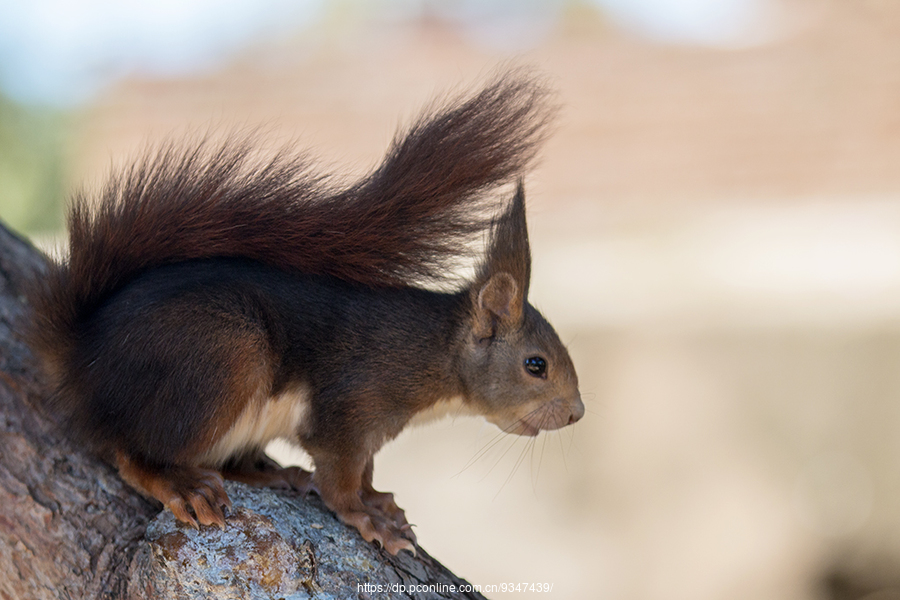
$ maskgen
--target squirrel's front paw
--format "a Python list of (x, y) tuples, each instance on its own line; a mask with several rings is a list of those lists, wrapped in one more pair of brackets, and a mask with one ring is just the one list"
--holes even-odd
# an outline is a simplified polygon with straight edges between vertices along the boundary
[[(187, 470), (183, 475), (184, 481), (171, 480), (172, 485), (159, 498), (178, 520), (197, 528), (197, 521), (202, 525), (215, 525), (224, 530), (225, 524), (225, 516), (224, 509), (229, 508), (231, 503), (224, 489), (223, 480), (221, 476), (217, 471), (197, 468)], [(189, 505), (197, 519), (195, 520), (188, 511)]]
[(392, 555), (398, 554), (400, 550), (406, 549), (415, 554), (414, 536), (409, 525), (398, 526), (387, 514), (375, 508), (367, 507), (362, 511), (354, 511), (338, 512), (338, 517), (345, 523), (357, 528), (364, 539), (369, 542), (376, 541)]
[(133, 487), (146, 495), (158, 500), (173, 513), (177, 520), (188, 524), (196, 528), (200, 525), (216, 525), (224, 529), (225, 525), (225, 509), (230, 507), (231, 503), (225, 491), (221, 474), (216, 470), (185, 466), (172, 466), (167, 468), (153, 467), (135, 461), (122, 451), (115, 458), (121, 477)]

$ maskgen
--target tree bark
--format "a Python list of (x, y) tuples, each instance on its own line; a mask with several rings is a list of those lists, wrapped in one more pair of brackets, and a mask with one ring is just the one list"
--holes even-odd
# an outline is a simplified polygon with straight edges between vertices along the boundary
[(304, 497), (227, 483), (233, 507), (224, 530), (209, 526), (197, 531), (176, 522), (170, 513), (137, 494), (120, 480), (114, 470), (66, 439), (63, 425), (41, 408), (48, 387), (20, 333), (29, 311), (22, 292), (25, 283), (45, 270), (47, 260), (30, 244), (0, 225), (0, 597), (4, 600), (59, 598), (286, 598), (484, 598), (469, 586), (420, 549), (415, 557), (404, 551), (396, 558), (365, 542), (356, 531), (341, 524), (315, 497)]

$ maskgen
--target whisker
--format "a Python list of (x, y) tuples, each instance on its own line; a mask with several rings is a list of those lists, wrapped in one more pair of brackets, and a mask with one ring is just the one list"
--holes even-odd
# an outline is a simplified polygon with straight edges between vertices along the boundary
[(527, 453), (528, 446), (526, 445), (513, 467), (510, 473), (507, 477), (494, 496), (492, 500), (495, 500), (503, 489), (509, 482), (511, 480), (518, 469), (524, 457)]
[(537, 472), (537, 476), (539, 477), (539, 475), (546, 446), (546, 441), (547, 437), (545, 434), (542, 441)]
[(575, 432), (575, 428), (573, 427), (569, 427), (569, 436), (570, 438), (568, 447), (566, 451), (566, 454), (570, 454), (574, 445)]
[(564, 463), (564, 467), (566, 471), (567, 474), (568, 472), (568, 468), (566, 458), (566, 454), (562, 444), (562, 436), (559, 432), (559, 430), (557, 430), (557, 436), (556, 436), (559, 441), (562, 457)]
[[(513, 430), (520, 426), (528, 424), (528, 420), (540, 411), (544, 411), (539, 422), (538, 429), (542, 429), (547, 416), (545, 404), (537, 407), (505, 428), (503, 428), (469, 459), (466, 463), (452, 478), (456, 478), (485, 456)], [(501, 455), (497, 462), (489, 469), (488, 475), (509, 450), (510, 446)]]
[(531, 441), (530, 448), (529, 466), (531, 473), (531, 479), (533, 494), (537, 495), (536, 494), (536, 490), (537, 478), (535, 477), (534, 456), (534, 451), (537, 445), (536, 442), (536, 437)]
[(506, 448), (491, 467), (479, 481), (483, 481), (496, 467), (502, 460), (511, 448), (516, 444), (517, 440), (516, 438), (506, 438), (512, 440), (510, 445)]
[[(547, 445), (547, 436), (546, 433), (541, 441), (541, 451), (540, 455), (538, 459), (538, 465), (537, 472), (532, 477), (531, 481), (531, 485), (532, 489), (536, 489), (537, 485), (537, 481), (540, 477), (541, 473), (541, 465), (544, 461), (544, 449)], [(543, 425), (543, 421), (542, 419), (541, 425)], [(544, 416), (546, 419), (546, 412)]]
[[(467, 464), (463, 467), (463, 471), (485, 455), (513, 429), (519, 425), (519, 421), (517, 421), (507, 427), (500, 430), (473, 458), (469, 460)], [(525, 416), (527, 417), (534, 413), (536, 410)]]
[(501, 430), (498, 432), (478, 451), (475, 454), (463, 467), (460, 471), (452, 477), (456, 477), (460, 475), (485, 455), (498, 443), (505, 438), (505, 432)]
[[(546, 445), (547, 433), (542, 437), (541, 450), (539, 457), (539, 461), (537, 470), (532, 479), (532, 484), (534, 490), (539, 478), (540, 470)], [(546, 419), (550, 417), (546, 412), (542, 420), (541, 425), (543, 426)]]

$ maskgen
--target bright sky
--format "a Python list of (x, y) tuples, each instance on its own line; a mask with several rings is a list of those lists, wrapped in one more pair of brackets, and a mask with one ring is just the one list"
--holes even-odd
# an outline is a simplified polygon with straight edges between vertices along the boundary
[[(129, 72), (141, 71), (153, 74), (174, 74), (195, 72), (213, 66), (257, 38), (284, 35), (315, 22), (326, 11), (326, 0), (81, 0), (0, 0), (0, 89), (17, 100), (66, 106), (84, 101), (109, 82)], [(728, 44), (741, 34), (754, 17), (761, 0), (591, 0), (624, 26), (658, 39), (705, 44)], [(431, 0), (430, 7), (451, 13), (475, 26), (483, 19), (512, 23), (522, 15), (551, 20), (567, 0), (464, 0), (442, 3)], [(393, 13), (418, 11), (429, 0), (345, 0), (342, 8), (358, 4), (360, 10), (383, 10)]]

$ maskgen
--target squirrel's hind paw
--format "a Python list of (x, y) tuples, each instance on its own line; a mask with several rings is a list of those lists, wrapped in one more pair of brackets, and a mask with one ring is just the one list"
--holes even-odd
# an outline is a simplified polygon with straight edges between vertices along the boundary
[(296, 466), (288, 467), (281, 467), (278, 463), (264, 455), (263, 458), (251, 465), (241, 464), (227, 468), (222, 472), (225, 479), (241, 482), (256, 487), (266, 487), (276, 489), (293, 490), (303, 495), (316, 490), (313, 480), (312, 473)]
[(392, 493), (379, 492), (371, 489), (361, 493), (361, 499), (365, 506), (381, 513), (389, 519), (394, 524), (401, 534), (415, 544), (417, 540), (412, 528), (405, 516), (405, 511), (398, 506), (394, 501), (394, 497)]

